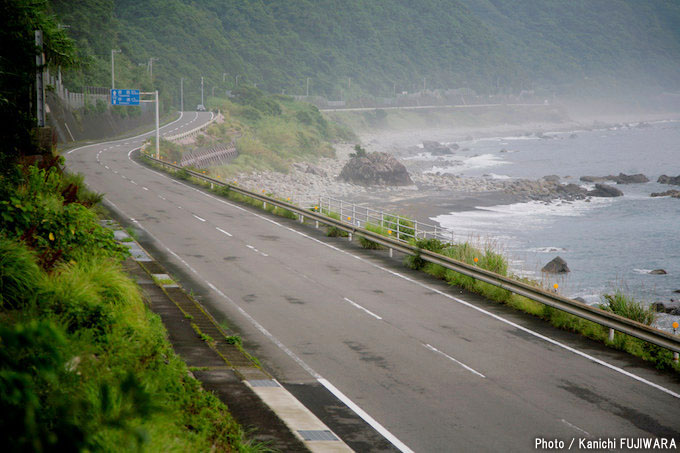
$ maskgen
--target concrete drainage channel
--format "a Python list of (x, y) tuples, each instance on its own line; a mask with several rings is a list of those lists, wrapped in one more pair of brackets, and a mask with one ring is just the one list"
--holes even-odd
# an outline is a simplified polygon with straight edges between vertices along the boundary
[(115, 238), (130, 249), (131, 257), (124, 262), (124, 270), (134, 278), (142, 290), (144, 299), (153, 312), (160, 316), (168, 332), (174, 350), (187, 364), (206, 390), (212, 391), (225, 403), (238, 422), (245, 427), (255, 426), (255, 438), (259, 441), (269, 441), (272, 448), (287, 452), (307, 451), (318, 452), (349, 452), (354, 451), (277, 381), (259, 366), (195, 299), (186, 293), (177, 282), (172, 279), (163, 266), (148, 253), (124, 230), (114, 221), (104, 220), (103, 225), (114, 230)]

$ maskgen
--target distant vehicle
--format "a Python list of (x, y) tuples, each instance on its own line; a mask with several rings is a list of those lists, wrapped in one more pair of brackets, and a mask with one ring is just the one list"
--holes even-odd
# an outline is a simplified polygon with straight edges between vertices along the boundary
[(198, 104), (196, 108), (197, 111), (206, 111), (206, 107), (202, 104)]

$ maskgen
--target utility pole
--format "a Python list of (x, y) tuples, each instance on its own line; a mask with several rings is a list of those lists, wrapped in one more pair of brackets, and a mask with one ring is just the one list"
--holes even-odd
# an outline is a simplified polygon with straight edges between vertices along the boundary
[(236, 75), (235, 82), (235, 86), (238, 86), (238, 80), (240, 76), (241, 75)]
[(149, 70), (151, 82), (153, 83), (153, 61), (158, 61), (159, 59), (160, 58), (152, 57), (149, 60)]
[(115, 74), (114, 55), (116, 53), (121, 53), (120, 49), (117, 50), (111, 49), (111, 89), (115, 89)]
[(350, 90), (351, 86), (351, 77), (348, 77), (348, 91)]
[(43, 50), (43, 35), (42, 30), (35, 30), (35, 42), (36, 46), (39, 50), (39, 52), (36, 56), (36, 105), (37, 127), (45, 127), (46, 123), (45, 106), (44, 69), (45, 61), (45, 56)]
[(426, 79), (424, 76), (423, 81), (423, 92), (426, 91)]
[(229, 75), (227, 73), (223, 73), (223, 84), (225, 81), (226, 75)]
[(204, 105), (204, 79), (205, 78), (201, 77), (201, 105)]
[(306, 84), (306, 95), (308, 98), (309, 94), (309, 85), (310, 79), (311, 78), (307, 77)]
[(184, 111), (183, 94), (183, 82), (184, 78), (182, 76), (181, 80), (180, 95), (180, 111)]
[(396, 82), (393, 82), (393, 97), (397, 98), (396, 97)]
[(214, 97), (214, 94), (215, 86), (212, 87), (211, 96)]

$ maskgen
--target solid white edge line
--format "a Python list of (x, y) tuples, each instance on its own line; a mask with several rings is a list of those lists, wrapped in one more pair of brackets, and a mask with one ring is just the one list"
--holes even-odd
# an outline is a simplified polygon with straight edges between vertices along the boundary
[(168, 176), (147, 168), (136, 162), (131, 161), (145, 169), (202, 194), (221, 203), (242, 211), (247, 212), (256, 217), (281, 227), (327, 247), (357, 259), (383, 271), (413, 283), (493, 318), (501, 322), (516, 328), (552, 344), (633, 379), (661, 391), (674, 397), (680, 399), (680, 394), (627, 371), (623, 369), (545, 336), (474, 305), (456, 297), (408, 277), (390, 269), (375, 264), (371, 262), (332, 245), (319, 240), (299, 231), (251, 211), (211, 195), (198, 189), (174, 180)]
[(484, 375), (463, 363), (445, 353), (441, 351), (429, 344), (423, 344), (426, 348), (430, 350), (443, 356), (459, 365), (465, 369), (483, 378), (487, 378)]
[(194, 214), (192, 214), (193, 216), (194, 217), (200, 221), (202, 222), (206, 222), (206, 220)]
[(232, 237), (232, 234), (218, 227), (216, 227), (217, 230), (230, 237)]
[(562, 422), (580, 432), (584, 434), (588, 437), (590, 437), (590, 433), (571, 423), (564, 419), (561, 419)]
[(386, 439), (402, 452), (407, 453), (413, 453), (413, 451), (372, 417), (357, 405), (326, 379), (320, 377), (316, 380), (347, 406), (351, 409), (361, 418), (372, 427)]
[(367, 309), (351, 300), (345, 297), (344, 296), (344, 300), (348, 302), (357, 308), (364, 311), (365, 312), (370, 315), (379, 320), (382, 320), (383, 318)]

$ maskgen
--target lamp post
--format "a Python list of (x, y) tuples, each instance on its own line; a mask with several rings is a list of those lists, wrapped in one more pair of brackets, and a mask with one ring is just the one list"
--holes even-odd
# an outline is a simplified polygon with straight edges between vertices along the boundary
[(235, 86), (238, 86), (238, 79), (240, 76), (241, 75), (236, 75), (235, 82)]
[(115, 75), (114, 54), (116, 53), (121, 53), (121, 49), (115, 50), (116, 49), (111, 49), (111, 88), (115, 90)]
[(201, 77), (201, 105), (204, 105), (204, 79), (205, 78)]
[(311, 78), (307, 77), (306, 82), (306, 97), (310, 96), (309, 95), (309, 85), (310, 79)]
[(184, 111), (183, 96), (183, 82), (184, 78), (182, 77), (181, 76), (180, 91), (180, 111)]
[(227, 73), (223, 73), (223, 82), (224, 84), (227, 75), (228, 75)]

